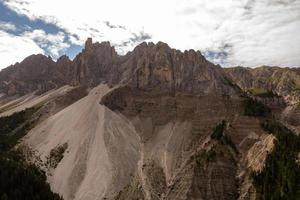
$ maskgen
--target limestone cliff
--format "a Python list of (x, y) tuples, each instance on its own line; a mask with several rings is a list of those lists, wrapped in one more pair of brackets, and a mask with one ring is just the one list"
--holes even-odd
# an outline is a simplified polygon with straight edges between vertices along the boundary
[[(264, 67), (253, 69), (239, 67), (226, 69), (207, 61), (201, 52), (193, 50), (181, 51), (173, 49), (163, 42), (153, 43), (142, 43), (125, 55), (118, 55), (109, 42), (93, 43), (92, 39), (88, 39), (83, 50), (71, 61), (66, 55), (55, 61), (43, 55), (33, 55), (21, 62), (0, 71), (0, 116), (8, 116), (29, 107), (36, 107), (37, 111), (38, 121), (17, 147), (24, 153), (28, 162), (36, 164), (45, 171), (52, 190), (63, 196), (65, 200), (92, 200), (96, 199), (119, 200), (140, 199), (153, 200), (258, 200), (263, 192), (257, 190), (252, 175), (264, 171), (268, 157), (278, 144), (276, 138), (264, 128), (263, 123), (269, 118), (283, 121), (290, 129), (299, 127), (298, 87), (300, 83), (299, 71), (295, 69), (288, 69)], [(261, 109), (271, 110), (267, 115), (260, 115)], [(247, 107), (252, 112), (245, 112)]]

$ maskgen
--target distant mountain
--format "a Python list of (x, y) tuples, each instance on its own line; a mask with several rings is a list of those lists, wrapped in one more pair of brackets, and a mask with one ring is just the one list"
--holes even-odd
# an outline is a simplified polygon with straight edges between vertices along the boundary
[[(123, 56), (117, 54), (114, 48), (107, 42), (95, 43), (88, 39), (83, 50), (71, 61), (66, 55), (55, 61), (43, 55), (31, 55), (23, 61), (0, 71), (0, 124), (7, 124), (0, 128), (0, 151), (2, 146), (11, 151), (18, 151), (25, 159), (27, 163), (32, 164), (44, 170), (52, 190), (60, 195), (66, 200), (91, 200), (98, 199), (121, 200), (137, 199), (154, 200), (191, 200), (196, 199), (225, 200), (296, 199), (300, 198), (300, 135), (300, 106), (299, 101), (300, 71), (296, 69), (273, 67), (245, 68), (241, 67), (223, 68), (208, 61), (199, 51), (189, 50), (184, 52), (171, 48), (163, 42), (153, 43), (142, 43)], [(13, 183), (7, 187), (15, 188)]]
[(300, 69), (296, 68), (287, 68), (273, 67), (263, 66), (256, 68), (246, 68), (240, 67), (230, 68), (226, 68), (225, 71), (236, 84), (244, 90), (251, 92), (257, 95), (265, 93), (272, 92), (283, 97), (288, 104), (295, 104), (299, 103), (300, 99)]

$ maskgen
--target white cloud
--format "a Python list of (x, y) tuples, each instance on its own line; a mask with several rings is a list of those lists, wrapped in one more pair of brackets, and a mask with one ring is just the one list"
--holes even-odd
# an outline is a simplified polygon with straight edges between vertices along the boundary
[[(223, 61), (226, 66), (238, 65), (251, 66), (263, 65), (300, 66), (300, 0), (200, 0), (154, 0), (150, 1), (142, 0), (130, 0), (124, 1), (112, 0), (108, 1), (100, 0), (77, 0), (72, 2), (65, 0), (5, 0), (5, 4), (20, 14), (26, 15), (32, 19), (41, 19), (47, 22), (51, 22), (64, 29), (71, 34), (76, 34), (79, 38), (71, 36), (71, 42), (82, 45), (87, 37), (93, 37), (94, 41), (101, 41), (110, 40), (114, 45), (129, 44), (125, 47), (118, 47), (120, 52), (131, 50), (139, 41), (128, 41), (142, 31), (151, 35), (154, 42), (161, 41), (167, 42), (171, 46), (182, 50), (192, 48), (204, 51), (226, 52), (228, 57)], [(115, 27), (108, 26), (107, 22)]]
[(28, 38), (16, 36), (7, 33), (3, 31), (0, 31), (0, 69), (8, 66), (15, 63), (16, 61), (20, 61), (32, 54), (44, 53), (44, 51), (32, 40)]
[(13, 34), (7, 33), (7, 29), (4, 31), (0, 30), (0, 69), (21, 61), (29, 55), (34, 54), (40, 53), (50, 55), (56, 60), (64, 50), (70, 46), (68, 43), (64, 42), (65, 38), (65, 34), (63, 32), (59, 32), (56, 34), (51, 34), (47, 33), (43, 30), (39, 29), (31, 30), (26, 31), (21, 34), (17, 36)]
[(13, 24), (9, 22), (4, 22), (0, 21), (0, 30), (7, 31), (15, 31), (16, 30), (16, 26)]
[(55, 59), (59, 57), (60, 52), (64, 50), (70, 46), (68, 43), (64, 42), (65, 38), (65, 34), (63, 32), (59, 32), (56, 34), (52, 34), (44, 32), (46, 31), (39, 29), (38, 29), (31, 31), (27, 31), (22, 34), (22, 38), (23, 37), (31, 39), (36, 42), (39, 46), (47, 51), (48, 51), (49, 54), (55, 58)]

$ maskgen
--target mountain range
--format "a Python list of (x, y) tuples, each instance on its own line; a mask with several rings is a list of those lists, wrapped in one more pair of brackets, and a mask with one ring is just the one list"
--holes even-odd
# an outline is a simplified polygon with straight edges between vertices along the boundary
[[(173, 49), (163, 42), (153, 43), (142, 43), (125, 55), (119, 55), (109, 42), (94, 43), (90, 37), (86, 42), (83, 50), (72, 61), (65, 55), (55, 61), (44, 55), (32, 55), (19, 62), (0, 71), (0, 122), (6, 125), (0, 138), (4, 141), (16, 141), (4, 151), (17, 151), (25, 158), (24, 165), (32, 164), (44, 171), (51, 190), (67, 200), (92, 200), (96, 199), (123, 200), (143, 199), (148, 200), (235, 200), (300, 199), (300, 68), (287, 68), (263, 66), (255, 68), (236, 67), (223, 68), (208, 61), (199, 51), (191, 50), (182, 51)], [(24, 119), (17, 123), (16, 118), (23, 112), (28, 113)], [(28, 122), (29, 127), (19, 132)], [(6, 127), (11, 119), (13, 126)]]

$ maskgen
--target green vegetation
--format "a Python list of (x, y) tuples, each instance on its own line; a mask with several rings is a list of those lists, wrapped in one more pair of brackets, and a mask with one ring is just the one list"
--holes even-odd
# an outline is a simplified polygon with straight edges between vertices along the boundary
[(256, 100), (250, 98), (246, 98), (246, 100), (244, 100), (244, 114), (248, 116), (265, 117), (269, 116), (271, 112), (271, 110), (266, 106), (262, 103)]
[(216, 161), (217, 153), (217, 151), (213, 149), (211, 149), (207, 151), (202, 151), (197, 153), (195, 156), (196, 163), (199, 165), (202, 165), (203, 163), (212, 162)]
[(52, 168), (56, 168), (59, 162), (63, 159), (65, 150), (68, 148), (68, 144), (66, 143), (63, 144), (58, 146), (50, 151), (50, 155), (47, 159), (48, 165)]
[(19, 139), (23, 137), (33, 126), (36, 120), (31, 119), (32, 115), (39, 109), (37, 108), (28, 108), (23, 111), (15, 113), (9, 116), (3, 117), (0, 118), (0, 151), (7, 151), (16, 145)]
[(1, 110), (0, 108), (0, 113), (2, 113), (9, 110), (14, 108), (17, 104), (21, 102), (21, 100), (17, 100), (19, 101), (15, 101), (14, 103), (11, 103), (7, 105), (4, 104), (4, 106), (3, 104)]
[(207, 150), (202, 150), (198, 152), (193, 156), (192, 155), (192, 159), (195, 159), (197, 165), (200, 166), (204, 165), (208, 163), (212, 163), (218, 161), (216, 160), (224, 159), (228, 160), (234, 164), (235, 165), (237, 164), (236, 159), (237, 154), (238, 152), (230, 146), (222, 143), (219, 141), (213, 141), (212, 144), (211, 148)]
[(43, 200), (41, 199), (50, 200), (62, 200), (58, 195), (51, 192), (50, 187), (48, 183), (46, 183), (46, 178), (45, 174), (33, 165), (29, 165), (24, 162), (21, 155), (15, 152), (12, 152), (7, 155), (0, 155), (0, 199), (2, 200), (6, 199), (13, 200)]
[(24, 110), (13, 114), (9, 116), (1, 117), (0, 120), (0, 135), (9, 133), (15, 129), (21, 124), (23, 123), (32, 116), (33, 113), (38, 109), (34, 108), (28, 108)]
[(143, 170), (146, 175), (148, 184), (152, 189), (154, 196), (159, 197), (156, 199), (161, 199), (161, 195), (165, 192), (166, 188), (166, 178), (163, 169), (156, 161), (148, 159), (144, 164), (143, 166)]
[(237, 84), (233, 82), (228, 78), (225, 77), (223, 80), (223, 83), (230, 86), (236, 90), (237, 91), (241, 91), (241, 89)]
[(215, 127), (211, 136), (212, 139), (214, 139), (218, 140), (222, 138), (223, 137), (223, 133), (226, 127), (226, 122), (225, 120), (221, 120), (223, 121)]
[(211, 135), (211, 139), (217, 140), (217, 141), (221, 142), (221, 144), (227, 145), (231, 147), (235, 152), (236, 154), (238, 151), (235, 145), (232, 141), (230, 137), (226, 134), (225, 135), (225, 130), (227, 123), (225, 120), (221, 120), (223, 121), (215, 127), (212, 134)]
[(225, 132), (226, 126), (227, 126), (227, 122), (225, 120), (221, 120), (223, 121), (217, 125), (214, 129), (211, 135), (212, 143), (210, 144), (212, 144), (211, 148), (206, 151), (204, 150), (197, 152), (193, 157), (198, 165), (202, 165), (205, 163), (214, 162), (216, 161), (218, 157), (225, 157), (231, 160), (232, 160), (232, 162), (236, 164), (235, 158), (238, 152), (237, 148), (236, 148), (234, 143), (232, 142), (230, 138)]
[(300, 92), (300, 88), (296, 87), (298, 88), (293, 88), (292, 91), (296, 92)]
[(34, 108), (29, 108), (21, 112), (15, 113), (10, 116), (0, 118), (0, 189), (0, 200), (44, 200), (61, 200), (62, 198), (58, 195), (51, 192), (49, 184), (47, 183), (45, 174), (35, 166), (25, 162), (23, 154), (13, 148), (18, 142), (18, 140), (26, 134), (33, 126), (36, 122), (37, 118), (33, 119), (33, 116), (39, 108)]
[(247, 91), (249, 92), (253, 95), (258, 97), (265, 98), (270, 98), (277, 97), (279, 96), (271, 91), (267, 90), (266, 90), (262, 88), (251, 88)]
[[(127, 199), (137, 200), (144, 199), (144, 192), (140, 183), (138, 175), (136, 175), (131, 179), (130, 183), (123, 188), (114, 199), (115, 200), (129, 200)], [(106, 198), (104, 198), (104, 200), (108, 199)]]
[(253, 173), (252, 175), (254, 182), (255, 187), (260, 195), (262, 200), (296, 200), (300, 199), (300, 167), (297, 163), (296, 158), (297, 154), (300, 150), (300, 136), (295, 135), (295, 134), (285, 127), (277, 122), (273, 121), (268, 121), (262, 124), (262, 126), (265, 130), (275, 135), (277, 139), (273, 150), (267, 157), (265, 167), (263, 171), (259, 173)]
[(259, 95), (269, 92), (263, 88), (251, 87), (253, 88), (248, 89), (248, 92), (252, 93), (250, 94), (257, 96), (255, 95)]

